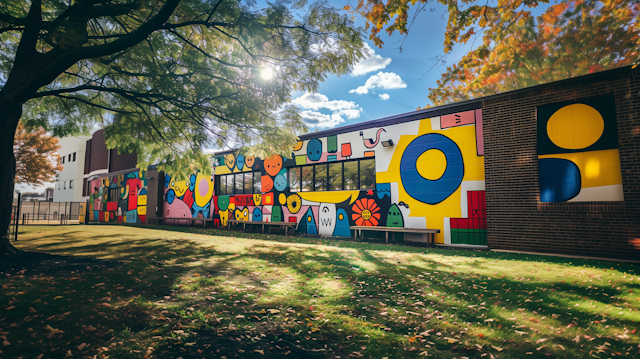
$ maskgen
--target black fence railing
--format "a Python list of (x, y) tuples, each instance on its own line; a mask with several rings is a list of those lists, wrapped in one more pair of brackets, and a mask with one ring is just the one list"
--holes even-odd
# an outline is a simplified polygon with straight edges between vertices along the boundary
[(18, 232), (19, 224), (20, 212), (21, 204), (20, 195), (18, 192), (18, 197), (17, 201), (12, 204), (11, 214), (11, 218), (9, 227), (8, 232), (8, 236), (9, 240), (17, 241)]
[(21, 225), (59, 225), (76, 224), (80, 223), (80, 216), (84, 216), (84, 213), (80, 213), (83, 202), (55, 202), (39, 201), (35, 202), (23, 201), (18, 204), (14, 202), (14, 206), (18, 205), (19, 220)]

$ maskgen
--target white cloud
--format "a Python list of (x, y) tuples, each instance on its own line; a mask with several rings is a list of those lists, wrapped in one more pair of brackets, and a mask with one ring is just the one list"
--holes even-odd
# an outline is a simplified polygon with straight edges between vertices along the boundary
[[(304, 121), (312, 127), (319, 128), (330, 128), (345, 122), (344, 118), (351, 119), (359, 118), (362, 108), (353, 101), (335, 100), (329, 100), (327, 96), (318, 93), (314, 94), (306, 93), (290, 102), (306, 110), (301, 112)], [(325, 114), (319, 111), (323, 109), (328, 110), (333, 114)]]
[(363, 94), (367, 94), (371, 90), (376, 88), (389, 89), (394, 89), (405, 88), (408, 86), (402, 80), (400, 76), (392, 72), (378, 72), (377, 74), (373, 75), (366, 81), (364, 85), (357, 88), (349, 91), (349, 93)]
[(302, 111), (301, 114), (304, 122), (313, 127), (319, 128), (321, 129), (334, 127), (346, 121), (340, 115), (336, 113), (330, 115), (324, 114), (316, 111)]
[(390, 97), (389, 95), (385, 93), (386, 94), (379, 94), (379, 98), (384, 101), (388, 100)]
[(365, 45), (365, 50), (370, 54), (361, 60), (354, 66), (351, 76), (360, 76), (374, 71), (381, 70), (385, 68), (392, 62), (392, 58), (384, 58), (377, 54), (375, 52), (366, 42)]

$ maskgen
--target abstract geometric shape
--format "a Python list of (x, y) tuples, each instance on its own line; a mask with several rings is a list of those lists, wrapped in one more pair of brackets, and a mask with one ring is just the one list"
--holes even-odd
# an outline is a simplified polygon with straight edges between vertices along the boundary
[(352, 148), (350, 143), (344, 143), (342, 144), (341, 145), (341, 156), (347, 158), (352, 156)]
[(273, 206), (271, 214), (271, 221), (274, 222), (282, 222), (283, 220), (282, 210), (280, 206)]
[(381, 135), (382, 132), (386, 132), (386, 130), (382, 128), (381, 128), (377, 130), (375, 140), (370, 138), (366, 139), (364, 137), (363, 131), (360, 131), (360, 135), (363, 139), (363, 144), (364, 144), (366, 148), (372, 148), (376, 146), (379, 143)]
[(301, 149), (303, 145), (303, 141), (299, 141), (293, 146), (292, 151), (297, 151)]
[(261, 192), (268, 192), (272, 190), (274, 185), (273, 180), (270, 176), (266, 175), (265, 175), (261, 177)]
[[(455, 192), (460, 185), (464, 176), (464, 163), (462, 154), (457, 144), (447, 137), (443, 135), (435, 133), (429, 133), (416, 138), (407, 146), (402, 156), (400, 166), (400, 172), (403, 186), (408, 195), (421, 202), (434, 205), (441, 202)], [(424, 178), (418, 171), (417, 166), (417, 160), (422, 154), (431, 149), (436, 149), (440, 151), (446, 156), (447, 166), (443, 175), (438, 180), (431, 180)]]
[(441, 128), (444, 129), (452, 127), (467, 125), (475, 123), (475, 110), (468, 111), (441, 116)]
[(210, 179), (210, 176), (205, 176), (200, 173), (198, 173), (195, 180), (196, 184), (195, 189), (195, 203), (200, 207), (205, 207), (211, 200), (213, 193), (213, 184)]
[(285, 190), (287, 186), (287, 182), (286, 175), (280, 174), (279, 174), (275, 177), (274, 181), (274, 185), (275, 189), (279, 191), (283, 191)]
[(331, 155), (327, 156), (327, 162), (332, 162), (337, 161), (337, 155)]
[(336, 213), (336, 224), (335, 229), (332, 236), (347, 237), (351, 237), (351, 232), (349, 223), (348, 216), (345, 209), (339, 208)]
[(352, 207), (353, 214), (352, 215), (352, 219), (357, 226), (377, 226), (379, 222), (381, 215), (379, 212), (380, 208), (373, 199), (363, 198), (355, 202), (355, 203)]
[(375, 151), (365, 151), (364, 153), (364, 157), (375, 157)]
[(219, 210), (220, 211), (224, 211), (228, 209), (230, 202), (230, 196), (218, 196), (217, 203)]
[(264, 220), (263, 219), (262, 210), (261, 209), (256, 207), (257, 208), (254, 208), (252, 216), (252, 221), (260, 222)]
[(401, 212), (397, 204), (393, 204), (389, 209), (387, 213), (386, 226), (389, 227), (404, 227), (404, 220)]
[(337, 136), (333, 135), (335, 136), (328, 136), (327, 139), (327, 152), (329, 153), (333, 153), (337, 152)]
[(169, 189), (166, 194), (165, 197), (167, 203), (172, 204), (174, 201), (176, 197), (175, 193), (173, 189)]
[(256, 156), (247, 156), (245, 160), (245, 166), (248, 168), (252, 168), (255, 163), (256, 158), (254, 157)]
[(312, 208), (309, 208), (305, 214), (299, 222), (297, 230), (300, 232), (309, 234), (313, 235), (317, 235), (318, 233), (314, 215)]
[(319, 215), (319, 226), (318, 231), (320, 235), (327, 236), (331, 236), (335, 230), (336, 224), (336, 208), (335, 204), (322, 203), (320, 206)]
[(266, 193), (262, 195), (262, 203), (263, 205), (267, 205), (269, 206), (274, 204), (274, 195), (271, 191), (270, 193)]
[(564, 149), (584, 149), (594, 144), (602, 135), (604, 131), (604, 121), (602, 116), (597, 110), (590, 106), (583, 104), (571, 104), (563, 107), (555, 112), (549, 119), (547, 123), (547, 133), (551, 141), (557, 146)]
[(322, 155), (322, 142), (318, 139), (310, 139), (307, 145), (307, 155), (310, 161), (319, 161)]
[(240, 153), (237, 157), (236, 161), (236, 165), (239, 170), (243, 170), (245, 162), (245, 159), (243, 155), (241, 154)]
[(386, 196), (390, 197), (391, 193), (391, 184), (389, 183), (377, 183), (376, 186), (376, 190), (378, 198), (381, 199), (385, 196)]
[(539, 160), (540, 202), (564, 202), (578, 195), (581, 187), (581, 175), (578, 166), (574, 163), (568, 160), (556, 158), (544, 158)]
[(277, 176), (280, 171), (282, 168), (283, 160), (281, 156), (275, 154), (264, 160), (264, 164), (265, 170), (269, 175), (273, 177)]
[(482, 111), (481, 109), (477, 109), (476, 111), (475, 109), (476, 143), (477, 155), (479, 156), (483, 156), (484, 154), (483, 127), (482, 116)]
[(307, 163), (307, 156), (305, 155), (296, 155), (295, 157), (296, 165), (303, 165)]

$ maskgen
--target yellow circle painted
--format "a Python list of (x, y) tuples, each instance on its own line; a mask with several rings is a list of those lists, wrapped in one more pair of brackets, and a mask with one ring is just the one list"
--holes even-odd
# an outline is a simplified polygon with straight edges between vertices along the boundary
[(441, 151), (437, 149), (431, 149), (424, 152), (418, 157), (416, 164), (417, 169), (419, 174), (426, 179), (431, 180), (436, 180), (443, 176), (447, 166), (447, 162), (445, 154)]
[(364, 209), (361, 214), (362, 218), (365, 220), (369, 220), (372, 216), (370, 210), (366, 209)]
[(590, 106), (583, 104), (572, 104), (561, 108), (552, 115), (547, 123), (547, 132), (550, 139), (554, 144), (561, 148), (568, 149), (582, 149), (590, 146), (596, 142), (602, 136), (604, 129), (604, 121), (601, 114), (597, 110)]
[(342, 213), (338, 215), (340, 221), (341, 219), (341, 222), (344, 218), (344, 216)]
[(308, 222), (311, 222), (312, 218), (311, 216), (308, 216), (307, 219)]
[(279, 202), (282, 206), (283, 205), (287, 202), (287, 198), (285, 194), (283, 193), (282, 192), (279, 196)]

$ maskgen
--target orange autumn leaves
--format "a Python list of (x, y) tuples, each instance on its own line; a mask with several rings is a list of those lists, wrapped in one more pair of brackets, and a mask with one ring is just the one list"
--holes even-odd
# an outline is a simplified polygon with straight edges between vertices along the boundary
[(633, 64), (640, 60), (637, 44), (640, 40), (640, 5), (629, 0), (612, 0), (599, 2), (590, 0), (574, 0), (551, 6), (537, 19), (528, 12), (519, 15), (510, 27), (494, 33), (484, 33), (484, 43), (445, 71), (437, 82), (437, 88), (430, 88), (429, 98), (436, 105), (485, 96), (521, 88)]
[(44, 129), (30, 130), (20, 124), (17, 129), (14, 140), (14, 153), (16, 161), (16, 167), (15, 182), (36, 185), (41, 185), (54, 180), (57, 171), (63, 170), (60, 164), (54, 164), (53, 160), (57, 160), (58, 155), (56, 153), (59, 148), (58, 139), (49, 135)]

